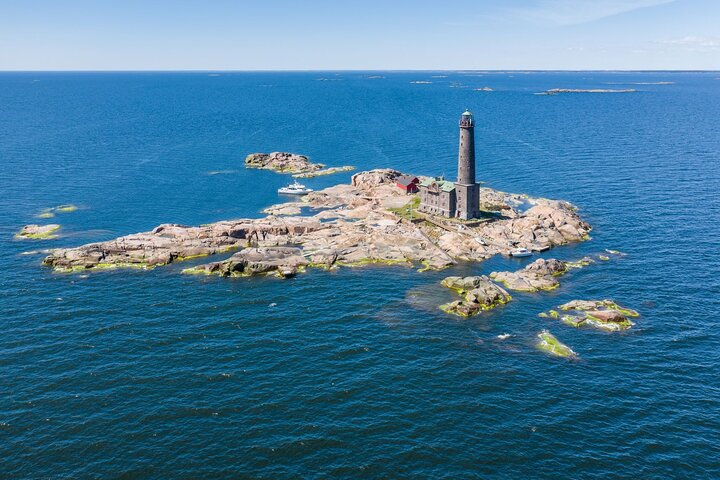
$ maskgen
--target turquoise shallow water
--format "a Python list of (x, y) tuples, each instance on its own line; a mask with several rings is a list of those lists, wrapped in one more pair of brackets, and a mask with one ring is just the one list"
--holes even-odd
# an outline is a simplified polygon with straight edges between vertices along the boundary
[[(479, 72), (199, 73), (0, 73), (0, 319), (0, 454), (3, 478), (29, 477), (437, 478), (578, 477), (710, 478), (720, 476), (720, 384), (718, 370), (720, 158), (720, 77), (718, 73)], [(558, 291), (517, 295), (508, 306), (464, 321), (444, 314), (435, 307), (452, 296), (438, 285), (443, 276), (521, 267), (527, 260), (497, 260), (421, 274), (407, 268), (379, 267), (308, 273), (291, 280), (198, 278), (180, 275), (181, 264), (149, 271), (94, 272), (87, 276), (51, 274), (29, 250), (86, 243), (148, 229), (165, 222), (196, 224), (230, 218), (259, 216), (262, 208), (279, 200), (275, 192), (288, 177), (242, 168), (245, 154), (257, 151), (296, 151), (328, 165), (352, 164), (361, 169), (389, 167), (420, 174), (455, 174), (458, 114), (466, 107), (475, 111), (479, 178), (493, 188), (572, 201), (594, 228), (592, 241), (551, 251), (544, 255), (570, 260), (611, 247), (628, 255), (566, 275)], [(611, 298), (641, 312), (636, 328), (622, 335), (575, 329), (536, 317), (537, 313), (574, 298)], [(14, 242), (12, 235), (41, 209), (64, 203), (78, 204), (81, 210), (56, 216), (63, 235), (53, 242)], [(533, 348), (534, 336), (546, 327), (579, 353), (581, 361), (568, 362), (547, 357)], [(637, 88), (637, 93), (536, 96), (531, 93), (553, 88)], [(350, 173), (306, 181), (315, 189), (349, 180)]]

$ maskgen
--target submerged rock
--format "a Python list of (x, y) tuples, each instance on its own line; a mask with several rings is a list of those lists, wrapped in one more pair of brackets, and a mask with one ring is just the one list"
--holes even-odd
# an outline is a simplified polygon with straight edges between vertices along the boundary
[(55, 212), (60, 213), (70, 213), (75, 211), (78, 210), (78, 206), (71, 204), (64, 204), (66, 205), (61, 205), (53, 208), (52, 210)]
[(571, 359), (577, 359), (578, 355), (569, 347), (561, 342), (547, 330), (544, 330), (538, 334), (537, 348), (551, 355)]
[(470, 277), (448, 277), (440, 283), (445, 286), (454, 290), (464, 296), (463, 300), (454, 301), (440, 306), (443, 311), (463, 317), (468, 317), (485, 310), (489, 310), (501, 305), (508, 303), (512, 298), (505, 290), (494, 283), (487, 276), (474, 276)]
[(77, 206), (73, 204), (65, 204), (54, 207), (44, 209), (39, 213), (34, 216), (37, 218), (41, 218), (45, 219), (54, 217), (56, 213), (70, 213), (79, 210)]
[(595, 263), (595, 260), (590, 257), (586, 256), (576, 261), (566, 262), (566, 266), (569, 268), (573, 268), (577, 269), (585, 267)]
[(57, 237), (55, 233), (62, 227), (57, 224), (39, 225), (35, 224), (31, 224), (23, 227), (15, 236), (15, 238), (23, 238), (40, 240), (47, 239), (53, 239)]
[(559, 281), (554, 277), (564, 274), (567, 270), (567, 266), (565, 262), (555, 259), (543, 259), (541, 258), (528, 265), (523, 269), (513, 272), (491, 272), (490, 277), (499, 282), (503, 283), (505, 287), (511, 290), (530, 292), (535, 292), (539, 290), (551, 290), (559, 286)]
[(584, 325), (608, 331), (614, 331), (627, 330), (635, 324), (627, 317), (638, 317), (639, 313), (637, 311), (619, 306), (618, 304), (611, 300), (574, 300), (563, 305), (559, 306), (557, 310), (552, 310), (539, 314), (541, 317), (558, 319), (568, 325), (578, 328)]

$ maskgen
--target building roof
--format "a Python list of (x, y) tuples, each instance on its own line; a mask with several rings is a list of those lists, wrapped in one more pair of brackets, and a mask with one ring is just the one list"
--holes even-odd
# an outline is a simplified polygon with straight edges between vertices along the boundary
[(439, 190), (446, 192), (454, 191), (455, 187), (453, 182), (442, 180), (435, 178), (427, 178), (419, 184), (424, 187), (429, 187), (432, 183), (437, 183)]
[(418, 181), (417, 177), (412, 176), (408, 175), (402, 175), (398, 177), (395, 179), (396, 183), (406, 187), (410, 185), (410, 184), (417, 183)]

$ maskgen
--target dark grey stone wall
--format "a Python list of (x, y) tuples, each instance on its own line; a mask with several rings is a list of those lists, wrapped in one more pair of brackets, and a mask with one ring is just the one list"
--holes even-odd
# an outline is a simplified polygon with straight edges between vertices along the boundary
[(479, 214), (479, 185), (475, 184), (465, 185), (457, 183), (455, 185), (455, 191), (457, 192), (456, 213), (457, 218), (468, 219), (476, 218)]
[(418, 210), (421, 212), (448, 217), (454, 217), (455, 213), (456, 195), (454, 190), (450, 192), (438, 191), (432, 191), (426, 187), (420, 186), (420, 194), (421, 202)]

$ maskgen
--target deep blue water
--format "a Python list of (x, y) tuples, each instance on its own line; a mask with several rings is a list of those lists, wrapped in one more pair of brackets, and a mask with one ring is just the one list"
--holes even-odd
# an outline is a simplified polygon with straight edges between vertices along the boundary
[[(0, 458), (0, 477), (247, 478), (708, 478), (720, 476), (719, 284), (720, 272), (720, 73), (474, 72), (338, 73), (0, 73)], [(389, 167), (420, 174), (455, 174), (458, 114), (466, 107), (475, 111), (479, 178), (493, 188), (572, 201), (594, 228), (592, 241), (551, 251), (545, 255), (570, 260), (608, 248), (624, 251), (627, 256), (566, 275), (556, 292), (516, 295), (508, 306), (464, 321), (444, 314), (435, 307), (453, 296), (438, 285), (443, 276), (521, 267), (527, 261), (495, 259), (438, 273), (381, 267), (308, 272), (291, 280), (202, 278), (180, 275), (181, 264), (149, 271), (94, 272), (87, 276), (54, 274), (40, 265), (42, 255), (19, 255), (24, 251), (105, 240), (167, 222), (197, 224), (230, 218), (259, 216), (261, 209), (280, 200), (274, 192), (288, 177), (242, 167), (245, 154), (257, 151), (294, 151), (330, 165), (352, 164), (361, 169)], [(567, 327), (536, 314), (573, 298), (611, 298), (642, 313), (635, 328), (620, 335)], [(50, 219), (63, 225), (60, 239), (45, 242), (13, 241), (13, 234), (42, 208), (74, 202), (82, 209)], [(578, 363), (551, 358), (534, 349), (535, 334), (547, 327), (581, 355)], [(638, 88), (638, 93), (537, 96), (531, 93), (552, 88)], [(306, 181), (314, 189), (349, 180), (349, 173)], [(487, 85), (493, 92), (473, 91)]]

